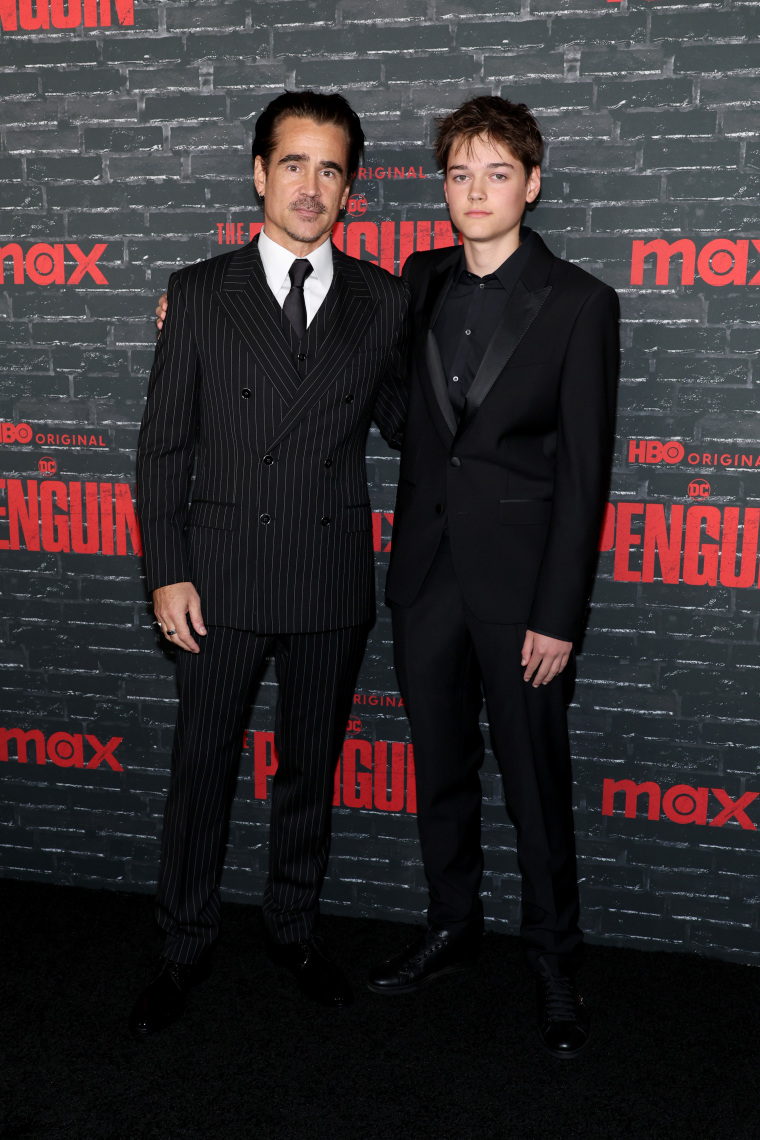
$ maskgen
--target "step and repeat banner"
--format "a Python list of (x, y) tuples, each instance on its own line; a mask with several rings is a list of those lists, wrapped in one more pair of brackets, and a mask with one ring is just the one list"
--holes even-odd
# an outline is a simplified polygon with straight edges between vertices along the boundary
[[(134, 489), (134, 452), (155, 340), (152, 312), (172, 269), (249, 242), (263, 221), (252, 188), (250, 148), (255, 117), (282, 88), (340, 89), (362, 116), (369, 144), (335, 243), (397, 275), (410, 252), (455, 243), (430, 145), (434, 118), (475, 93), (502, 94), (535, 110), (548, 144), (541, 201), (529, 220), (553, 249), (610, 283), (621, 295), (623, 352), (616, 455), (588, 631), (583, 644), (571, 712), (584, 924), (591, 941), (696, 952), (760, 963), (760, 645), (759, 641), (760, 423), (757, 395), (760, 336), (760, 3), (581, 0), (181, 0), (0, 0), (0, 258), (0, 642), (0, 874), (149, 892), (155, 883), (175, 709), (173, 652), (157, 637), (143, 581)], [(335, 779), (334, 842), (324, 897), (327, 911), (422, 921), (427, 896), (416, 841), (414, 754), (393, 671), (388, 612), (379, 606)], [(271, 669), (264, 678), (244, 739), (224, 880), (226, 897), (258, 901), (265, 876), (268, 800), (277, 760), (272, 733), (276, 688)], [(489, 753), (483, 773), (486, 914), (492, 927), (515, 931), (519, 914), (519, 872), (494, 760)], [(397, 459), (373, 429), (366, 450), (380, 596), (392, 543)]]

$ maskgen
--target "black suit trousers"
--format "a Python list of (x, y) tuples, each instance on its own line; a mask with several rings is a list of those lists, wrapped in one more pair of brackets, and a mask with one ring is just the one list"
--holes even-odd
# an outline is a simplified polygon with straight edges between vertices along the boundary
[(534, 970), (541, 955), (554, 973), (573, 973), (581, 950), (569, 746), (565, 698), (567, 680), (563, 675), (536, 689), (524, 681), (520, 657), (526, 626), (482, 622), (466, 607), (454, 568), (446, 534), (415, 603), (407, 607), (392, 605), (396, 668), (411, 725), (415, 757), (418, 822), (424, 865), (430, 893), (429, 920), (433, 926), (454, 931), (483, 918), (479, 891), (484, 863), (481, 845), (481, 789), (479, 773), (485, 750), (479, 720), (485, 694), (492, 744), (502, 777), (507, 810), (516, 828), (518, 861), (522, 877), (521, 933), (528, 963)]
[(311, 937), (317, 916), (319, 893), (328, 858), (334, 773), (352, 703), (353, 687), (367, 641), (366, 624), (326, 632), (268, 636), (221, 626), (212, 626), (200, 640), (200, 653), (178, 652), (179, 711), (173, 750), (170, 786), (165, 810), (161, 862), (156, 901), (156, 918), (165, 935), (162, 954), (173, 961), (193, 964), (218, 937), (220, 917), (219, 887), (243, 733), (252, 697), (268, 657), (274, 655), (279, 687), (275, 731), (279, 765), (273, 779), (268, 874), (263, 903), (264, 923), (271, 937), (285, 943)]

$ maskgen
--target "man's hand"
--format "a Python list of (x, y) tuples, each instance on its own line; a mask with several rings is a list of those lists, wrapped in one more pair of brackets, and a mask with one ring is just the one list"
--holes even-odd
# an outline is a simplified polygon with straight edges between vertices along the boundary
[(203, 635), (207, 633), (201, 613), (200, 597), (191, 582), (180, 582), (153, 590), (153, 609), (163, 634), (169, 642), (191, 652), (198, 653), (200, 648), (190, 632), (190, 624), (197, 634)]
[(159, 331), (162, 329), (168, 305), (168, 297), (165, 292), (160, 298), (156, 310), (157, 322), (157, 327)]
[(572, 642), (563, 641), (527, 630), (521, 654), (521, 666), (527, 666), (523, 679), (528, 682), (533, 678), (533, 687), (547, 684), (566, 667), (572, 651)]

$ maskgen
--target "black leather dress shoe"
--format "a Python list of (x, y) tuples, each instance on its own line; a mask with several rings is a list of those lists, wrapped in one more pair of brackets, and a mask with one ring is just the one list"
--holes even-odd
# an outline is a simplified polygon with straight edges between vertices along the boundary
[(582, 998), (570, 978), (553, 976), (543, 964), (540, 972), (536, 978), (539, 1028), (542, 1043), (549, 1053), (558, 1058), (573, 1058), (586, 1046), (589, 1036), (589, 1017)]
[(367, 984), (371, 991), (378, 994), (408, 994), (420, 989), (440, 976), (474, 967), (477, 961), (483, 937), (482, 925), (467, 928), (455, 936), (448, 931), (431, 927), (423, 935), (408, 946), (400, 953), (375, 966), (369, 973)]
[(289, 970), (294, 977), (302, 993), (311, 1000), (331, 1008), (341, 1008), (351, 1005), (354, 1000), (354, 995), (348, 980), (339, 966), (328, 957), (314, 938), (292, 943), (280, 943), (268, 937), (265, 942), (266, 953), (273, 963)]
[(192, 988), (208, 978), (211, 972), (210, 955), (206, 955), (199, 963), (191, 965), (176, 963), (162, 957), (154, 976), (140, 994), (130, 1014), (128, 1024), (130, 1031), (140, 1037), (146, 1037), (162, 1031), (181, 1018), (185, 1011), (187, 995)]

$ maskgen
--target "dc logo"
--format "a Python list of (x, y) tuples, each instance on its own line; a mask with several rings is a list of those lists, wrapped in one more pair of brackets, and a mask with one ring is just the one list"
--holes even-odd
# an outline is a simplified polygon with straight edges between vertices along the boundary
[(48, 477), (57, 473), (57, 463), (55, 459), (49, 456), (42, 456), (38, 462), (38, 470), (43, 477)]
[(710, 484), (704, 480), (692, 480), (688, 486), (688, 495), (692, 498), (704, 498), (709, 497), (711, 490)]
[(350, 717), (347, 723), (346, 732), (351, 735), (354, 735), (361, 731), (362, 727), (362, 721), (357, 717)]
[(365, 213), (367, 209), (367, 199), (363, 194), (350, 197), (347, 204), (348, 213), (354, 215), (360, 215)]

